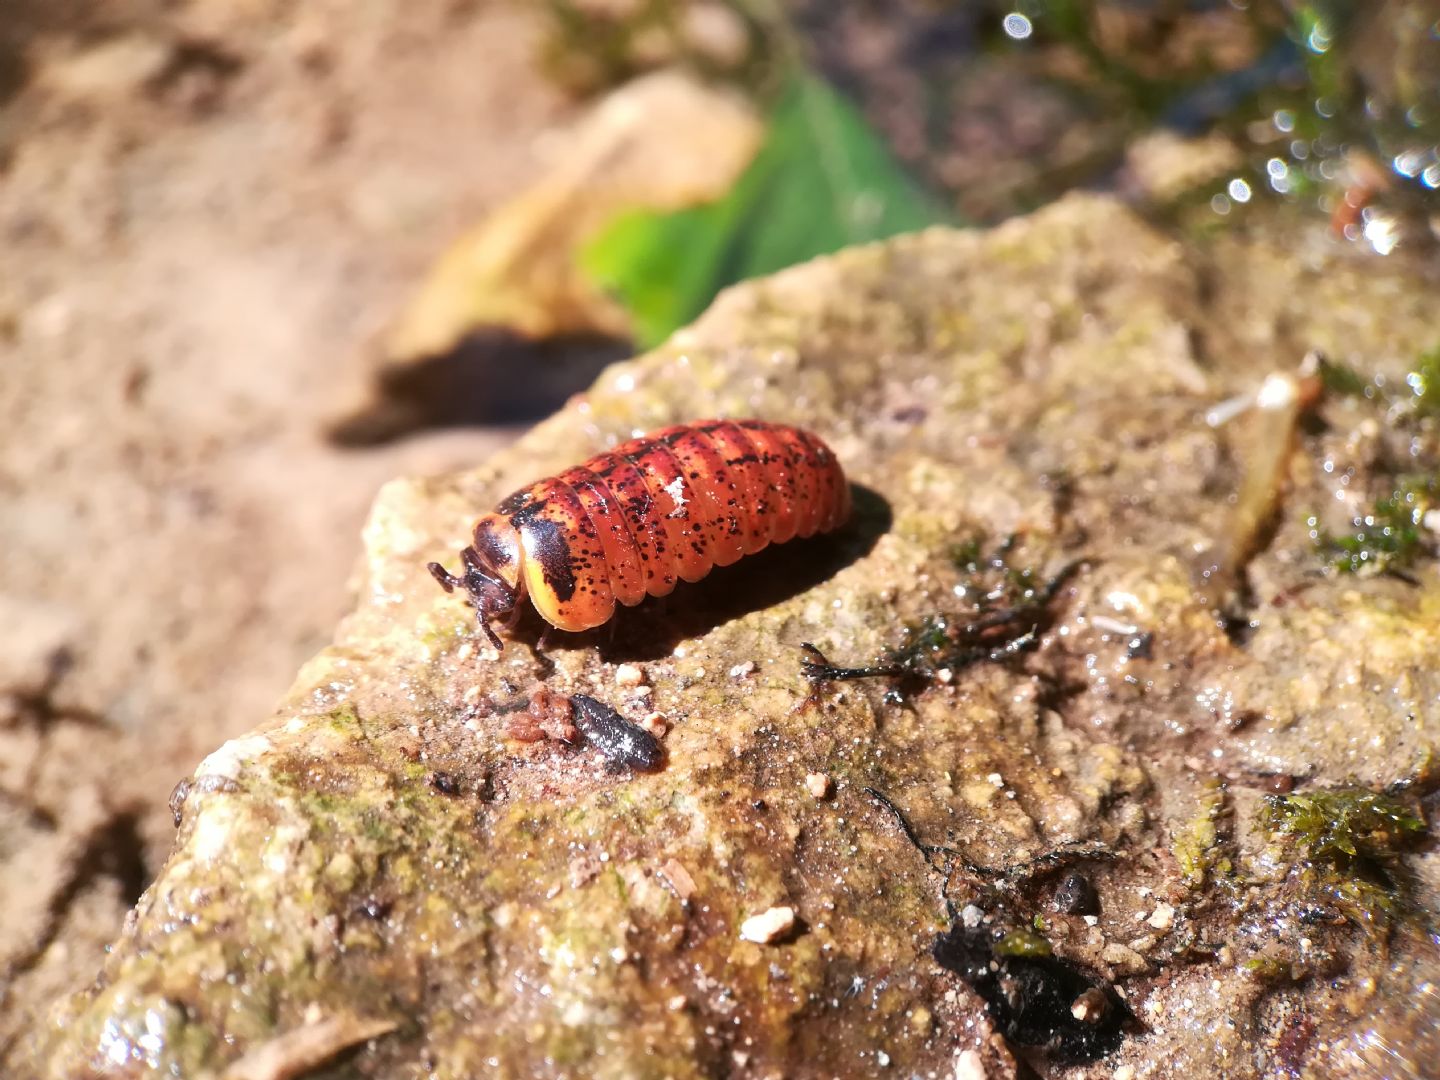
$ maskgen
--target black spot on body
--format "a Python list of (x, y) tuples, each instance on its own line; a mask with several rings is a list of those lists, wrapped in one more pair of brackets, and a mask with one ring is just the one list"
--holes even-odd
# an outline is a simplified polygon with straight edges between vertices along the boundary
[(476, 523), (473, 535), (473, 547), (482, 562), (497, 570), (507, 566), (512, 562), (509, 547), (495, 534), (496, 520), (495, 515), (487, 515)]
[(535, 518), (528, 521), (516, 523), (530, 540), (529, 548), (532, 557), (538, 560), (545, 582), (557, 599), (562, 602), (572, 599), (576, 591), (576, 581), (571, 562), (569, 543), (564, 530), (556, 522), (543, 518)]
[(496, 509), (499, 514), (509, 517), (528, 513), (532, 515), (544, 506), (543, 501), (536, 503), (533, 498), (530, 488), (525, 488), (513, 493), (502, 501)]

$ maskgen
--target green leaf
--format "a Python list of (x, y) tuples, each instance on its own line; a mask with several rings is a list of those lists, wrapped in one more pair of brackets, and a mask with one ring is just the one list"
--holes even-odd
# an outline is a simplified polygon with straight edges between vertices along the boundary
[(771, 117), (765, 140), (752, 163), (724, 199), (675, 213), (636, 211), (620, 215), (585, 246), (580, 263), (591, 278), (618, 297), (631, 313), (638, 342), (649, 348), (701, 313), (723, 287), (741, 280), (766, 274), (849, 245), (882, 238), (951, 220), (947, 212), (912, 181), (856, 110), (820, 79), (803, 75), (794, 77)]

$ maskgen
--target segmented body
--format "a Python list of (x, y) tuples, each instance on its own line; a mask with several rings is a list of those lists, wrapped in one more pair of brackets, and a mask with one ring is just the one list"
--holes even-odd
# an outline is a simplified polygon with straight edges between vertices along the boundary
[(432, 572), (448, 590), (458, 584), (468, 590), (488, 633), (488, 618), (509, 611), (526, 595), (546, 621), (561, 629), (579, 632), (610, 620), (617, 605), (632, 606), (649, 596), (667, 596), (679, 581), (693, 582), (766, 546), (835, 529), (850, 516), (850, 491), (836, 457), (820, 439), (803, 429), (753, 420), (712, 420), (672, 427), (624, 443), (581, 464), (519, 490), (475, 524), (474, 545), (461, 553), (466, 570), (458, 578), (431, 563)]

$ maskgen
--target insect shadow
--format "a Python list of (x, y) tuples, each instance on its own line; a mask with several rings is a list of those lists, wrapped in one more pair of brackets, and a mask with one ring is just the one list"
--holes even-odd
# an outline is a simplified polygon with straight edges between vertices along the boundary
[[(853, 514), (848, 522), (835, 532), (773, 545), (730, 566), (716, 569), (698, 583), (679, 583), (672, 594), (663, 598), (648, 598), (634, 608), (617, 607), (615, 615), (606, 625), (580, 633), (548, 632), (541, 647), (546, 651), (598, 647), (605, 662), (652, 661), (671, 655), (681, 641), (702, 636), (722, 624), (782, 602), (819, 585), (869, 553), (879, 538), (891, 528), (894, 516), (888, 501), (872, 489), (852, 483)], [(546, 625), (526, 604), (527, 610), (510, 634), (510, 640), (534, 645), (539, 642)]]
[(570, 335), (536, 342), (506, 330), (497, 328), (473, 331), (455, 349), (411, 363), (395, 364), (379, 372), (376, 401), (332, 423), (326, 432), (333, 443), (352, 448), (385, 443), (421, 429), (527, 423), (553, 413), (568, 397), (590, 385), (605, 367), (634, 353), (628, 342), (592, 335)]

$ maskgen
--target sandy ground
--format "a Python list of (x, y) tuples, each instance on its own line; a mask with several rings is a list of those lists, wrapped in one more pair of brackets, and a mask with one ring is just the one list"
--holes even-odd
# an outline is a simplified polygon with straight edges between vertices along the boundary
[(33, 1009), (94, 974), (102, 949), (165, 856), (173, 827), (165, 803), (173, 785), (216, 745), (262, 720), (304, 659), (324, 644), (343, 610), (361, 523), (376, 487), (394, 475), (450, 469), (481, 459), (509, 437), (507, 430), (438, 432), (366, 452), (333, 448), (319, 434), (361, 369), (365, 349), (445, 242), (537, 171), (536, 137), (565, 107), (534, 68), (535, 24), (525, 6), (434, 0), (189, 1), (0, 0), (0, 617), (0, 1018), (0, 1063)]

